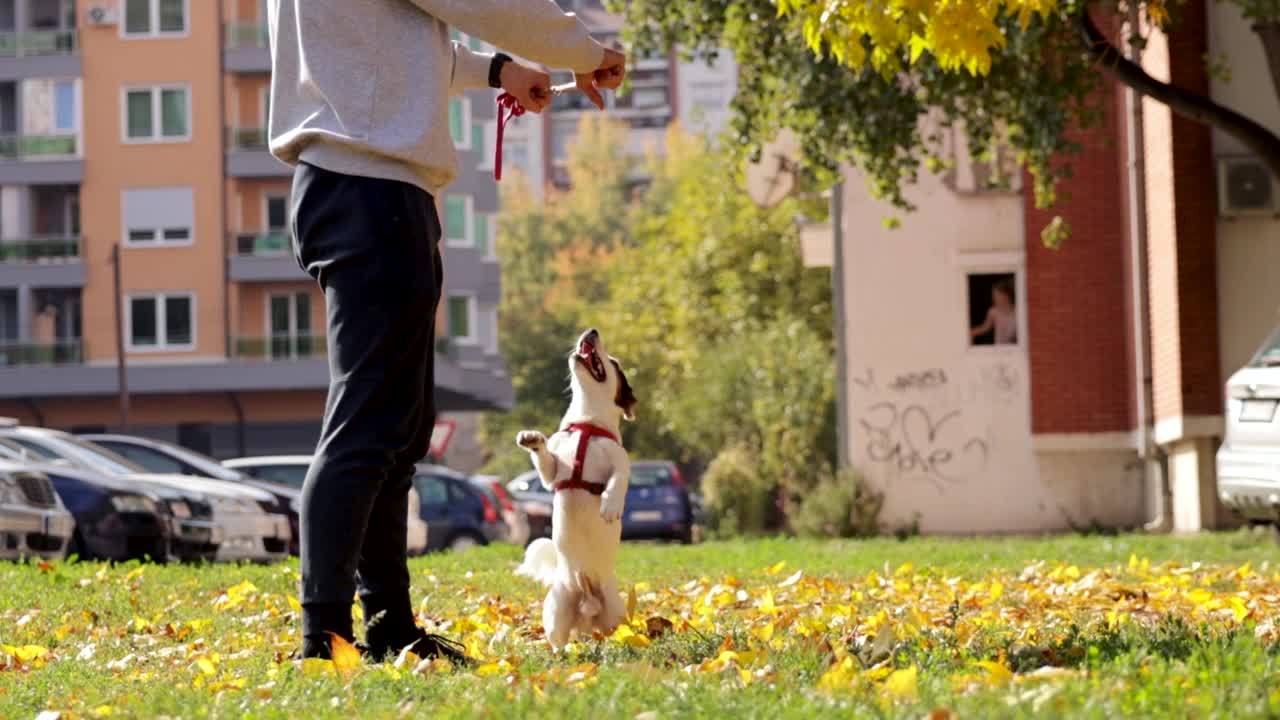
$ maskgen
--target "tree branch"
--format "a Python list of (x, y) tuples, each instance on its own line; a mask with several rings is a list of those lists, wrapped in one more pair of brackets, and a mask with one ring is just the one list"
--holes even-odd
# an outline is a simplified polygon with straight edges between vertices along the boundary
[(1280, 138), (1260, 124), (1206, 97), (1161, 81), (1151, 76), (1139, 65), (1126, 58), (1101, 32), (1086, 9), (1077, 15), (1076, 20), (1087, 51), (1113, 78), (1142, 94), (1168, 106), (1172, 111), (1187, 118), (1219, 129), (1241, 142), (1264, 162), (1275, 176), (1280, 178)]

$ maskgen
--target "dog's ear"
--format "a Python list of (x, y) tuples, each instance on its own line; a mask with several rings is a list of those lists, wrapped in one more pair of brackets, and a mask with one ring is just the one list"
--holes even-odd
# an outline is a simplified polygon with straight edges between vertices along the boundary
[(610, 358), (619, 379), (618, 386), (615, 396), (615, 404), (622, 409), (624, 420), (635, 421), (635, 407), (638, 402), (624, 372), (616, 359)]

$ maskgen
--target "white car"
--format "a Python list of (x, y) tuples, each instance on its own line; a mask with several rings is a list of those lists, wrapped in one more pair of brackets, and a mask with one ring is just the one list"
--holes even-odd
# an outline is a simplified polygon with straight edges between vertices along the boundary
[(183, 490), (193, 490), (208, 498), (213, 510), (213, 522), (222, 528), (222, 541), (217, 547), (215, 558), (220, 561), (272, 561), (286, 557), (291, 533), (287, 516), (265, 512), (263, 505), (274, 506), (275, 500), (270, 494), (260, 490), (213, 479), (183, 475), (149, 473), (146, 469), (107, 449), (67, 433), (55, 430), (20, 426), (0, 429), (0, 434), (20, 443), (29, 443), (48, 456), (66, 460), (74, 466), (101, 472), (113, 477)]
[(0, 460), (0, 559), (21, 559), (32, 557), (52, 559), (65, 557), (76, 523), (61, 500), (49, 478), (41, 473), (11, 461)]
[[(223, 461), (224, 466), (236, 470), (264, 483), (269, 483), (282, 489), (289, 489), (295, 493), (295, 510), (307, 472), (312, 462), (312, 455), (278, 455), (236, 458)], [(407, 518), (407, 551), (410, 556), (423, 554), (427, 547), (428, 525), (422, 518), (420, 510), (421, 502), (417, 491), (410, 487)]]
[(1216, 457), (1218, 490), (1223, 503), (1250, 521), (1274, 523), (1280, 530), (1280, 415), (1276, 412), (1280, 403), (1280, 328), (1277, 328), (1255, 354), (1248, 364), (1229, 377), (1226, 387), (1225, 420), (1225, 436)]

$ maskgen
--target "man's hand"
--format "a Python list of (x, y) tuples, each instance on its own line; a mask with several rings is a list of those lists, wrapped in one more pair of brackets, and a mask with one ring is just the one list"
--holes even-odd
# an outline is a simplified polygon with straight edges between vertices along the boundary
[(604, 100), (599, 89), (617, 89), (621, 84), (625, 76), (625, 56), (616, 50), (605, 47), (603, 59), (599, 67), (591, 73), (575, 74), (576, 87), (599, 109), (604, 110)]
[(547, 73), (521, 64), (514, 60), (505, 63), (502, 67), (499, 79), (502, 89), (514, 97), (527, 111), (539, 113), (550, 105), (552, 98), (550, 87), (550, 78)]

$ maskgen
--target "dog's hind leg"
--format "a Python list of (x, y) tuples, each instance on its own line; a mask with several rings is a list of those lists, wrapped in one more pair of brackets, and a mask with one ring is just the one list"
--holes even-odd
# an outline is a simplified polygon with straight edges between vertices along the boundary
[(557, 651), (567, 644), (577, 616), (578, 594), (571, 588), (560, 582), (553, 584), (544, 601), (543, 610), (543, 624), (546, 637), (552, 649)]
[(597, 617), (597, 628), (606, 635), (611, 635), (626, 619), (626, 606), (619, 592), (616, 579), (612, 578), (607, 578), (600, 583), (600, 590), (603, 601), (603, 610)]

